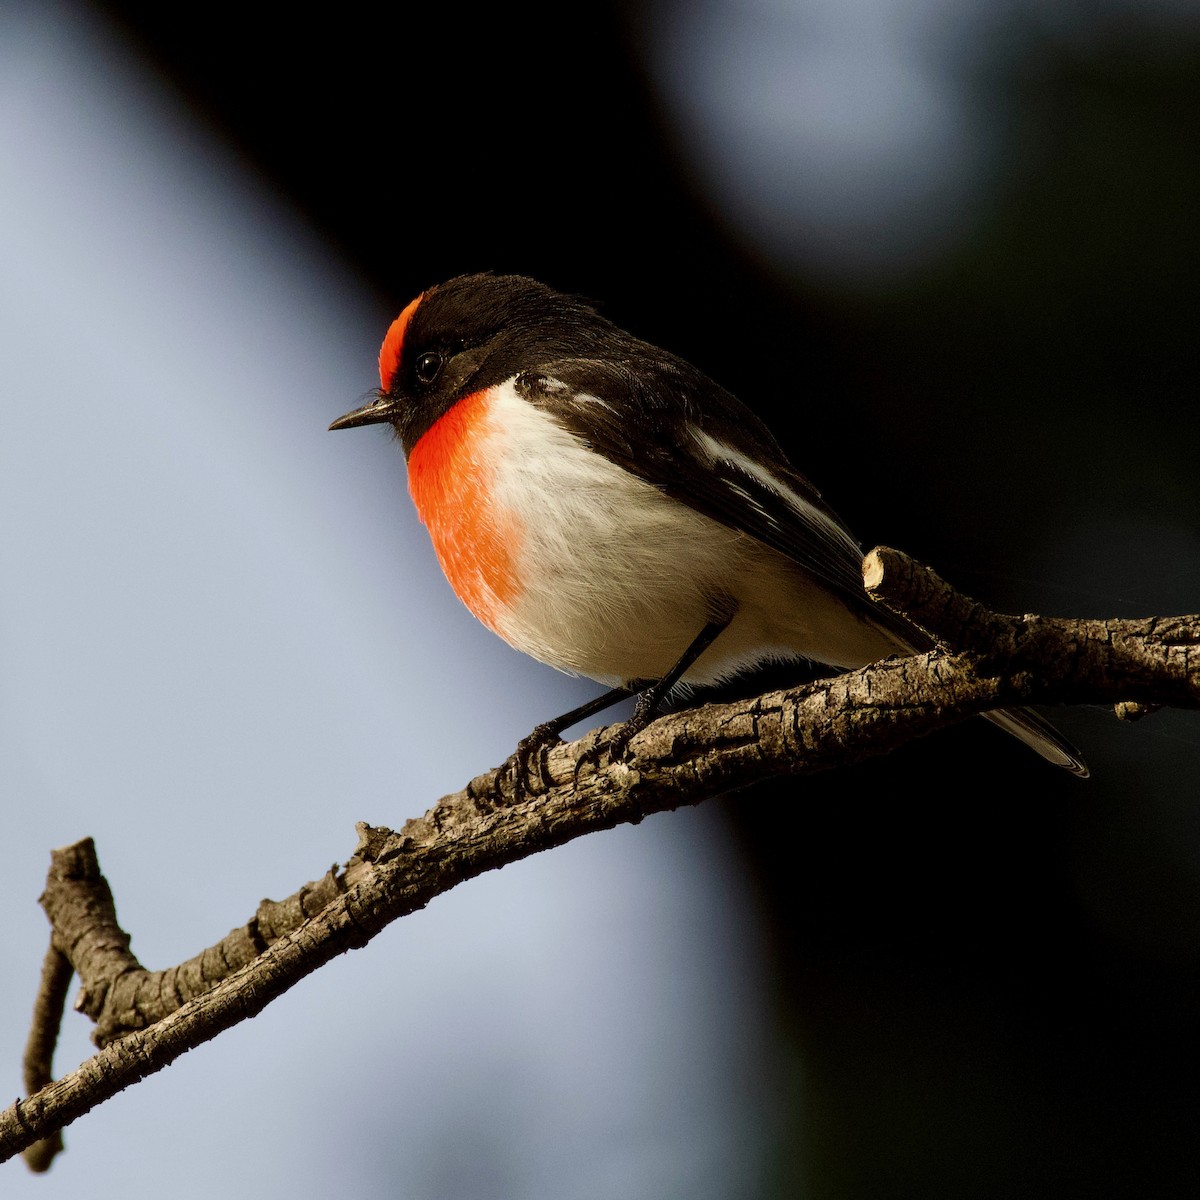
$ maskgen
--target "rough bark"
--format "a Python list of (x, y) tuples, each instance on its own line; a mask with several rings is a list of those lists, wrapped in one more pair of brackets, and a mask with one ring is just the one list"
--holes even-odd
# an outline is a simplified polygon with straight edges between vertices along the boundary
[[(299, 980), (340, 953), (363, 946), (385, 926), (467, 879), (593, 831), (627, 823), (773, 777), (799, 776), (885, 753), (898, 745), (979, 713), (1033, 703), (1111, 703), (1127, 719), (1163, 706), (1200, 708), (1200, 616), (1127, 620), (1078, 620), (994, 614), (898, 552), (880, 548), (863, 563), (868, 593), (925, 627), (940, 643), (936, 650), (733, 704), (710, 705), (662, 717), (632, 739), (624, 761), (608, 761), (602, 731), (545, 752), (537, 773), (518, 790), (504, 767), (480, 776), (396, 832), (360, 824), (358, 845), (344, 867), (335, 867), (282, 902), (263, 901), (248, 922), (185, 963), (150, 972), (133, 957), (89, 838), (54, 852), (42, 904), (51, 922), (51, 941), (26, 1056), (27, 1097), (0, 1113), (0, 1160), (24, 1151), (30, 1167), (44, 1170), (61, 1144), (57, 1132), (83, 1113), (232, 1025), (254, 1015)], [(99, 1053), (69, 1074), (51, 1083), (50, 1061), (71, 970), (81, 978), (77, 1007), (93, 1020)]]

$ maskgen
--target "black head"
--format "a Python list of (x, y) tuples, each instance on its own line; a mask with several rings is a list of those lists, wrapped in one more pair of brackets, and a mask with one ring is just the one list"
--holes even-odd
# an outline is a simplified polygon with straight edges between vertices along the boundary
[(336, 420), (331, 430), (384, 422), (393, 424), (407, 454), (427, 429), (459, 400), (555, 358), (601, 354), (625, 336), (584, 302), (559, 293), (533, 279), (510, 275), (475, 274), (458, 277), (428, 290), (407, 306), (390, 328), (380, 351), (380, 388), (372, 402)]

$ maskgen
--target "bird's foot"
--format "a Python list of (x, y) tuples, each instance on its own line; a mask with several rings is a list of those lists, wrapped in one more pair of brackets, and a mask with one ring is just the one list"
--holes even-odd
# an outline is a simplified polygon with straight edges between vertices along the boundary
[(623, 762), (627, 756), (630, 741), (649, 721), (637, 722), (632, 718), (613, 727), (606, 741), (606, 747), (610, 762)]
[(604, 758), (613, 763), (625, 761), (631, 740), (651, 722), (656, 714), (653, 705), (643, 706), (640, 702), (630, 718), (612, 726), (602, 732), (591, 745), (585, 748), (576, 761), (574, 772), (577, 781), (583, 765), (590, 764), (598, 771)]
[(630, 741), (653, 721), (658, 714), (659, 707), (669, 689), (664, 689), (661, 684), (640, 693), (631, 716), (612, 730), (608, 740), (610, 761), (624, 761), (627, 754)]
[(546, 765), (546, 754), (554, 745), (561, 744), (557, 722), (546, 722), (535, 727), (530, 734), (523, 738), (501, 768), (500, 775), (501, 780), (506, 779), (511, 783), (514, 800), (519, 803), (530, 794), (544, 792), (554, 785)]

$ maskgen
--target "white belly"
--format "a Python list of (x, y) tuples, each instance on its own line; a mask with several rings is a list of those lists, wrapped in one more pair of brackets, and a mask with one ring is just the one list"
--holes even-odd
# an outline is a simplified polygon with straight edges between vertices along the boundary
[(510, 440), (493, 483), (493, 500), (512, 512), (524, 531), (518, 559), (524, 593), (498, 623), (498, 630), (513, 646), (554, 667), (614, 685), (664, 676), (708, 621), (735, 611), (731, 624), (684, 677), (686, 682), (708, 683), (764, 660), (808, 658), (842, 667), (857, 666), (895, 651), (891, 639), (818, 587), (785, 556), (686, 507), (592, 451), (545, 413), (531, 407), (506, 385), (496, 390), (491, 408), (496, 436)]

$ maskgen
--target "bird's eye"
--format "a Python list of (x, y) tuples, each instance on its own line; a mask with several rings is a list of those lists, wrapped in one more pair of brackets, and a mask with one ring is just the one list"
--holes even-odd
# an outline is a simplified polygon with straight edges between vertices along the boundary
[(444, 361), (441, 354), (432, 351), (423, 353), (417, 358), (414, 369), (416, 379), (422, 384), (428, 386), (436, 380), (442, 369)]

